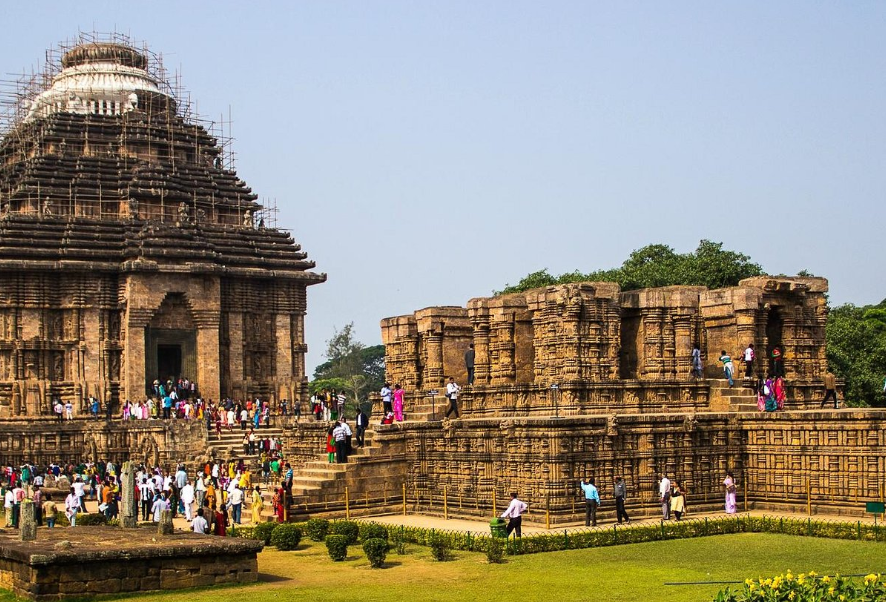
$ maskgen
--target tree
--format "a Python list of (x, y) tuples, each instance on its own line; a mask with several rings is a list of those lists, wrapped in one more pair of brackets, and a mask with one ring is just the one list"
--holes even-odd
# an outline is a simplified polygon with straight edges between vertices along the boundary
[(884, 381), (886, 377), (886, 300), (877, 305), (861, 307), (848, 304), (837, 307), (830, 311), (827, 323), (827, 352), (828, 362), (835, 375), (845, 380), (844, 394), (848, 404), (858, 406), (870, 405), (875, 406), (885, 406), (886, 402), (883, 391)]
[(761, 265), (752, 262), (747, 255), (723, 249), (723, 244), (702, 239), (694, 253), (677, 254), (672, 247), (661, 244), (652, 244), (632, 252), (619, 268), (584, 273), (575, 271), (556, 276), (550, 275), (546, 269), (531, 273), (522, 279), (514, 286), (508, 285), (501, 291), (496, 291), (496, 295), (519, 292), (539, 287), (583, 281), (596, 281), (617, 282), (623, 290), (678, 285), (692, 285), (719, 288), (737, 285), (740, 280), (762, 274)]
[(368, 392), (381, 389), (384, 379), (385, 370), (384, 361), (384, 345), (377, 345), (368, 347), (355, 340), (353, 323), (349, 323), (340, 330), (336, 329), (328, 341), (325, 356), (328, 360), (315, 368), (314, 379), (310, 384), (311, 393), (315, 393), (323, 389), (334, 389), (345, 392), (352, 404), (356, 404), (365, 398)]

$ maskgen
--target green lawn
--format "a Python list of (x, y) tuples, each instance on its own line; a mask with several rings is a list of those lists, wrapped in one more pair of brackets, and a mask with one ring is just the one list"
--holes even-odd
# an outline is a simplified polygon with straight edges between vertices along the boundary
[(270, 548), (259, 556), (261, 583), (247, 587), (215, 588), (170, 593), (138, 595), (132, 598), (139, 601), (217, 602), (222, 599), (239, 599), (251, 602), (308, 600), (360, 602), (413, 600), (502, 602), (507, 600), (557, 602), (576, 600), (586, 602), (663, 600), (669, 602), (708, 601), (721, 586), (663, 586), (666, 581), (743, 580), (747, 577), (771, 576), (790, 569), (796, 573), (814, 570), (820, 574), (886, 572), (886, 544), (763, 534), (740, 534), (511, 557), (503, 565), (488, 565), (482, 553), (455, 552), (453, 560), (441, 563), (432, 559), (427, 548), (411, 545), (406, 555), (389, 554), (387, 568), (371, 570), (359, 546), (352, 547), (347, 561), (335, 564), (327, 557), (324, 544), (303, 543), (298, 551), (282, 553)]

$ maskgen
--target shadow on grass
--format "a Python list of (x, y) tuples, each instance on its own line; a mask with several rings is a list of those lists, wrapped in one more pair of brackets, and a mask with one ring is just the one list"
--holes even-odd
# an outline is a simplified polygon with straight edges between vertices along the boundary
[(263, 583), (273, 583), (291, 581), (291, 578), (284, 576), (267, 573), (259, 573), (257, 578), (258, 582)]

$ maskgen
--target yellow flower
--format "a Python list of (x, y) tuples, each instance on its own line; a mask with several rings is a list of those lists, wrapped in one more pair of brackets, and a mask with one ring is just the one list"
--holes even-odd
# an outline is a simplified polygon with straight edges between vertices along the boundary
[(786, 575), (786, 579), (787, 581), (791, 581), (793, 580), (793, 576), (791, 572), (789, 570)]
[(826, 583), (830, 583), (831, 579), (829, 576), (826, 575), (822, 577), (822, 582), (828, 584)]
[(753, 584), (753, 580), (749, 578), (745, 580), (745, 584), (748, 586), (750, 586)]
[(788, 600), (794, 600), (796, 596), (796, 592), (795, 591), (791, 591), (788, 596)]
[(813, 578), (817, 576), (817, 573), (814, 571), (810, 571), (808, 575), (811, 578)]
[(864, 581), (866, 585), (868, 585), (872, 583), (877, 581), (878, 577), (877, 575), (873, 574), (869, 574), (864, 577)]
[(835, 592), (836, 591), (834, 587), (833, 586), (828, 589), (828, 593), (829, 595), (833, 595)]

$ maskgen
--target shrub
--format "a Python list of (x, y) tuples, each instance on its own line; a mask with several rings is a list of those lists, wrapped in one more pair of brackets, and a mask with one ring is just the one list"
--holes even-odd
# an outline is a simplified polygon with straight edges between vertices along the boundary
[(487, 559), (489, 563), (499, 564), (503, 562), (505, 550), (504, 542), (499, 537), (491, 537), (486, 552)]
[(432, 556), (436, 561), (444, 561), (448, 559), (449, 555), (449, 548), (447, 540), (445, 538), (438, 535), (434, 535), (429, 539), (428, 543), (430, 547)]
[[(76, 518), (76, 526), (84, 526), (107, 525), (108, 521), (107, 517), (103, 514), (99, 513), (79, 513)], [(67, 521), (66, 516), (64, 521)]]
[(353, 521), (346, 521), (336, 521), (330, 524), (329, 531), (332, 534), (344, 536), (347, 540), (348, 546), (357, 543), (360, 529), (359, 524)]
[(365, 539), (362, 547), (370, 563), (371, 567), (376, 568), (383, 566), (388, 550), (388, 542), (382, 538), (368, 538)]
[(392, 547), (396, 550), (397, 554), (402, 555), (406, 554), (406, 538), (403, 532), (399, 530), (394, 530), (391, 536), (391, 543)]
[(388, 529), (382, 525), (375, 523), (364, 523), (359, 525), (359, 534), (360, 540), (365, 542), (370, 539), (379, 539), (388, 540)]
[(263, 541), (265, 545), (270, 545), (272, 534), (278, 525), (280, 523), (272, 522), (263, 522), (255, 525), (252, 530), (251, 538), (258, 540)]
[(273, 530), (270, 537), (270, 543), (280, 550), (285, 551), (297, 549), (302, 537), (302, 532), (300, 528), (294, 524), (285, 523), (277, 525)]
[(326, 536), (326, 545), (329, 556), (334, 561), (342, 561), (346, 559), (347, 555), (347, 551), (348, 541), (346, 537), (342, 535), (336, 535), (335, 534)]
[(312, 541), (319, 542), (323, 541), (329, 531), (330, 522), (326, 519), (312, 518), (305, 523), (305, 532)]
[(713, 598), (713, 602), (762, 602), (772, 600), (791, 600), (795, 602), (863, 602), (886, 599), (886, 583), (880, 575), (868, 574), (862, 584), (847, 577), (819, 577), (814, 573), (794, 575), (789, 572), (783, 575), (760, 580), (746, 579), (744, 588), (739, 591), (733, 591), (729, 588), (720, 592)]

